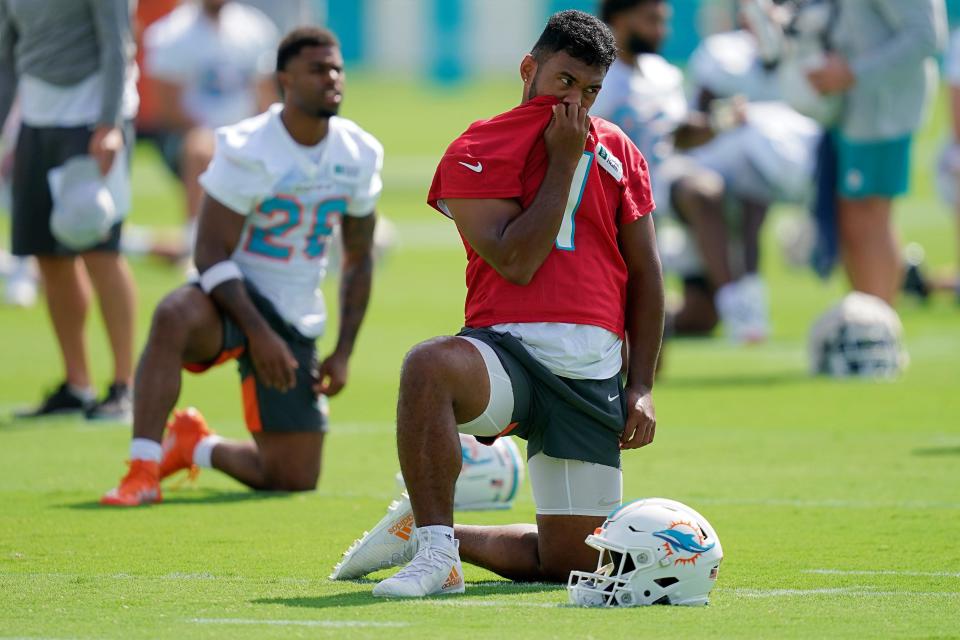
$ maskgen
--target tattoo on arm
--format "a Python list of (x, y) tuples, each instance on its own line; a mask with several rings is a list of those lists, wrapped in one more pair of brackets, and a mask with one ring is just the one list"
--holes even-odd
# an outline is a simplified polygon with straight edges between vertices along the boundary
[(375, 213), (364, 217), (344, 216), (342, 224), (342, 238), (344, 253), (340, 290), (340, 325), (336, 350), (347, 354), (351, 353), (361, 324), (365, 315), (372, 287), (374, 230), (376, 223)]
[[(202, 273), (219, 262), (229, 259), (240, 240), (246, 219), (212, 197), (206, 196), (202, 202), (194, 258), (198, 270)], [(245, 284), (239, 280), (230, 280), (218, 286), (209, 294), (219, 308), (233, 318), (247, 336), (262, 332), (268, 328), (266, 321), (250, 299)]]

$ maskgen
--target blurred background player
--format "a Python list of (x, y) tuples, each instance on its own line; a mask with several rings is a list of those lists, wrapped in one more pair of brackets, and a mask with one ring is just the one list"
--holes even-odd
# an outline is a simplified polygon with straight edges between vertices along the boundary
[[(708, 36), (692, 53), (687, 70), (688, 89), (694, 108), (720, 117), (726, 112), (739, 112), (740, 122), (722, 131), (706, 144), (690, 151), (689, 156), (699, 164), (715, 172), (722, 178), (724, 187), (724, 215), (727, 225), (732, 268), (743, 273), (740, 286), (753, 292), (747, 299), (756, 306), (755, 315), (764, 336), (768, 316), (765, 289), (760, 276), (760, 233), (768, 210), (775, 202), (806, 206), (812, 198), (815, 151), (822, 130), (816, 121), (798, 112), (784, 101), (782, 93), (782, 60), (763, 58), (755, 29), (741, 28)], [(740, 22), (750, 28), (742, 12), (738, 12)], [(806, 225), (800, 221), (795, 227), (805, 229)], [(721, 121), (731, 119), (727, 116), (716, 118)], [(702, 297), (704, 307), (710, 300)]]
[[(118, 252), (122, 222), (114, 224), (106, 241), (78, 252), (61, 244), (51, 233), (50, 219), (53, 203), (47, 173), (74, 157), (88, 154), (95, 159), (102, 175), (118, 186), (129, 182), (128, 149), (133, 141), (132, 122), (138, 107), (129, 0), (89, 0), (65, 3), (48, 0), (1, 0), (0, 5), (0, 121), (5, 119), (18, 88), (22, 122), (15, 154), (12, 179), (12, 253), (17, 256), (36, 256), (46, 293), (47, 306), (64, 364), (65, 381), (36, 408), (17, 415), (28, 418), (83, 410), (89, 419), (129, 419), (132, 370), (135, 292), (133, 279), (126, 261)], [(103, 399), (97, 403), (90, 375), (84, 330), (90, 304), (91, 286), (97, 295), (113, 356), (114, 379)]]
[(934, 57), (944, 48), (946, 25), (944, 0), (872, 0), (863, 2), (838, 2), (827, 39), (833, 50), (825, 56), (822, 65), (808, 72), (809, 81), (822, 95), (844, 95), (843, 109), (835, 133), (839, 201), (837, 222), (841, 258), (852, 289), (877, 296), (892, 306), (901, 282), (903, 267), (892, 218), (892, 200), (908, 190), (911, 142), (936, 89), (937, 72)]
[[(35, 258), (24, 256), (14, 256), (5, 249), (0, 247), (0, 276), (4, 281), (4, 293), (3, 300), (5, 304), (17, 307), (31, 307), (35, 304), (38, 293), (38, 275)], [(20, 117), (19, 110), (14, 102), (5, 122), (0, 129), (0, 209), (9, 212), (11, 201), (11, 187), (16, 141), (20, 126)]]
[[(668, 268), (680, 271), (684, 277), (682, 305), (670, 313), (670, 330), (679, 335), (709, 333), (721, 318), (726, 332), (736, 342), (762, 341), (769, 333), (765, 289), (756, 275), (756, 260), (752, 260), (752, 269), (744, 269), (743, 261), (733, 254), (733, 244), (725, 214), (729, 188), (718, 168), (696, 158), (694, 149), (710, 143), (722, 130), (740, 126), (744, 114), (728, 107), (721, 118), (710, 118), (706, 112), (688, 108), (682, 72), (658, 54), (666, 34), (672, 8), (667, 0), (606, 0), (600, 7), (600, 16), (611, 28), (618, 42), (618, 53), (591, 113), (614, 122), (635, 142), (648, 160), (662, 228), (661, 251), (670, 256), (686, 253), (678, 262), (667, 259)], [(675, 220), (690, 231), (693, 246), (676, 251), (669, 248), (670, 238), (684, 239), (684, 233), (670, 235), (670, 222)], [(708, 157), (722, 160), (731, 146), (729, 142)], [(739, 176), (738, 171), (728, 171), (729, 176)]]
[[(616, 55), (615, 38), (599, 19), (571, 9), (554, 14), (519, 70), (523, 85), (521, 105), (503, 114), (476, 123), (450, 145), (440, 161), (428, 197), (429, 204), (454, 220), (467, 250), (466, 328), (456, 337), (441, 337), (416, 345), (406, 357), (401, 374), (397, 424), (398, 455), (411, 502), (393, 507), (379, 525), (348, 551), (332, 577), (354, 577), (410, 560), (403, 569), (374, 587), (374, 596), (413, 597), (464, 592), (461, 558), (513, 580), (564, 582), (572, 569), (587, 568), (596, 562), (583, 540), (622, 499), (621, 449), (643, 448), (654, 438), (653, 375), (662, 337), (663, 287), (652, 218), (654, 205), (645, 160), (621, 130), (587, 114)], [(538, 523), (497, 527), (453, 526), (455, 485), (462, 461), (458, 431), (475, 435), (487, 443), (510, 432), (525, 439)], [(417, 533), (402, 543), (388, 534), (391, 526), (409, 521), (411, 509)], [(629, 337), (627, 384), (621, 380), (621, 347)]]
[[(218, 130), (215, 158), (200, 179), (204, 192), (195, 259), (200, 273), (199, 283), (183, 286), (166, 297), (155, 310), (150, 336), (137, 372), (130, 468), (118, 487), (101, 498), (105, 505), (132, 506), (161, 501), (159, 480), (183, 468), (214, 467), (254, 489), (300, 491), (316, 488), (327, 421), (324, 396), (336, 395), (346, 383), (349, 361), (371, 290), (374, 208), (381, 191), (382, 146), (353, 122), (337, 117), (344, 85), (343, 62), (337, 38), (324, 28), (300, 28), (288, 34), (280, 44), (275, 65), (284, 100), (258, 116)], [(226, 441), (211, 433), (195, 409), (176, 413), (161, 447), (165, 423), (180, 394), (181, 367), (197, 373), (233, 358), (239, 359), (245, 419), (254, 441)], [(327, 247), (339, 227), (342, 233), (344, 262), (341, 273), (339, 334), (334, 351), (317, 365), (315, 340), (324, 330), (327, 315), (319, 285), (325, 271)]]
[[(951, 125), (950, 140), (940, 158), (938, 169), (938, 185), (942, 196), (952, 208), (956, 226), (957, 260), (956, 273), (960, 274), (960, 28), (953, 32), (945, 61), (946, 78), (949, 85), (950, 105), (950, 121)], [(954, 291), (958, 302), (960, 302), (960, 275), (948, 278), (934, 277), (931, 283), (934, 288), (939, 289), (948, 288)]]
[(194, 223), (204, 194), (197, 178), (207, 168), (214, 151), (214, 128), (232, 124), (261, 112), (276, 99), (276, 89), (272, 72), (278, 32), (271, 20), (257, 9), (229, 0), (193, 0), (183, 4), (149, 26), (144, 33), (145, 67), (156, 108), (157, 141), (166, 164), (181, 180), (184, 186), (187, 227), (182, 245), (157, 250), (174, 258), (186, 257), (192, 249)]
[(323, 5), (313, 0), (237, 0), (242, 3), (258, 9), (272, 20), (280, 33), (286, 33), (299, 26), (313, 24), (317, 22), (315, 15), (318, 7)]

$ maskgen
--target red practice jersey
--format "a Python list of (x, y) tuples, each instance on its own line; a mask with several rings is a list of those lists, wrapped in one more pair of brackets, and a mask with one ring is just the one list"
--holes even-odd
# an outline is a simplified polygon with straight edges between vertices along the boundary
[[(569, 199), (554, 248), (527, 286), (514, 285), (501, 276), (463, 240), (467, 251), (465, 321), (467, 327), (485, 327), (503, 323), (554, 322), (594, 325), (624, 337), (627, 271), (618, 243), (618, 225), (631, 223), (654, 210), (647, 164), (640, 152), (619, 128), (602, 119), (592, 118), (585, 150), (573, 178)], [(449, 217), (442, 200), (450, 198), (473, 199), (516, 199), (525, 210), (534, 201), (549, 165), (543, 134), (552, 117), (552, 106), (558, 103), (556, 98), (541, 96), (493, 118), (474, 123), (449, 146), (436, 171), (427, 202)]]

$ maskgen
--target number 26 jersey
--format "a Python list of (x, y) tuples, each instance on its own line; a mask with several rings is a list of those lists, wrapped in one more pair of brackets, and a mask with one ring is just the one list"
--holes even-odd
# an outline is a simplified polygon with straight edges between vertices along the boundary
[(330, 117), (328, 133), (316, 147), (303, 147), (291, 138), (280, 117), (282, 105), (276, 104), (263, 114), (217, 130), (215, 155), (199, 182), (208, 195), (246, 218), (239, 243), (232, 256), (249, 282), (272, 303), (280, 315), (307, 338), (323, 334), (326, 317), (325, 305), (319, 287), (326, 270), (328, 244), (333, 241), (343, 216), (363, 216), (372, 214), (382, 189), (381, 173), (383, 157), (382, 146), (374, 137), (349, 120), (338, 117)]

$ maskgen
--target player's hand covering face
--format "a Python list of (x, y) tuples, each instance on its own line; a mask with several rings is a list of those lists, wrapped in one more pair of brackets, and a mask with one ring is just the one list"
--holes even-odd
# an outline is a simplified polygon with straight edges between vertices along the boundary
[(525, 83), (525, 91), (524, 102), (541, 95), (555, 97), (563, 102), (580, 106), (587, 110), (592, 106), (601, 87), (607, 69), (602, 66), (591, 66), (571, 56), (563, 51), (559, 51), (538, 62), (532, 55), (527, 55), (521, 64), (521, 75)]
[(544, 133), (544, 139), (548, 155), (552, 161), (567, 161), (575, 167), (583, 153), (590, 125), (587, 108), (570, 103), (561, 103), (553, 106), (553, 117)]

